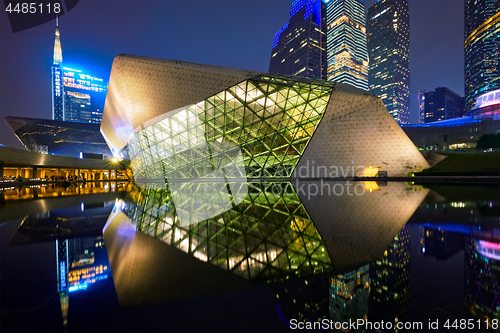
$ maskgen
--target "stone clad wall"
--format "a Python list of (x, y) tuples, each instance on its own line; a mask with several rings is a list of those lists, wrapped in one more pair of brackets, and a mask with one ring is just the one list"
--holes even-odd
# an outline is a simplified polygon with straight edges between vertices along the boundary
[(406, 176), (410, 170), (405, 167), (410, 166), (421, 166), (425, 168), (430, 167), (428, 163), (387, 110), (379, 98), (362, 90), (337, 82), (325, 114), (310, 142), (295, 171), (294, 176), (299, 178), (326, 177), (335, 169), (342, 170), (349, 177), (353, 176), (352, 168), (354, 167), (354, 175), (363, 170), (361, 167), (380, 167), (380, 171), (387, 171), (389, 176)]
[(169, 111), (200, 102), (206, 98), (242, 81), (263, 74), (259, 72), (170, 60), (159, 59), (130, 55), (117, 55), (114, 60), (102, 119), (101, 130), (108, 144), (116, 150), (120, 150), (127, 144), (129, 136), (136, 129), (143, 129), (144, 123)]

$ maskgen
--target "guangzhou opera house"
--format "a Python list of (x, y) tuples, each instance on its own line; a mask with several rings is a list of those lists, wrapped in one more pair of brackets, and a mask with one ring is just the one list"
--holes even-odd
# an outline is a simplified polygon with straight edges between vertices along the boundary
[(346, 84), (215, 66), (129, 55), (118, 55), (113, 63), (101, 127), (101, 133), (115, 156), (129, 156), (136, 180), (148, 179), (245, 178), (300, 178), (373, 176), (383, 170), (390, 176), (404, 176), (412, 166), (429, 167), (427, 162), (386, 109), (378, 97)]

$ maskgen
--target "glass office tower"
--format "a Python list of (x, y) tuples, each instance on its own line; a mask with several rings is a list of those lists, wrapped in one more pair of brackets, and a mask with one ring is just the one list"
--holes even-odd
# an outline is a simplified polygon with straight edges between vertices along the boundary
[(102, 79), (88, 75), (80, 70), (63, 67), (64, 102), (64, 120), (90, 123), (97, 124), (101, 123), (102, 116), (107, 90), (107, 82)]
[(500, 52), (498, 46), (500, 43), (500, 1), (496, 0), (465, 0), (464, 16), (465, 22), (464, 26), (465, 34), (464, 52), (465, 70), (465, 91), (466, 103), (465, 108), (467, 112), (473, 109), (476, 98), (483, 93), (500, 88), (500, 75), (499, 66)]
[(297, 76), (320, 79), (326, 79), (326, 7), (322, 0), (295, 0), (292, 4), (289, 21), (275, 35), (269, 69), (270, 73), (290, 75)]
[(408, 124), (410, 120), (410, 80), (409, 47), (410, 38), (409, 31), (409, 17), (408, 2), (404, 0), (382, 0), (371, 6), (368, 11), (367, 22), (367, 43), (369, 59), (368, 77), (369, 91), (381, 98), (389, 113), (401, 124)]
[(359, 0), (332, 0), (327, 3), (327, 80), (346, 83), (364, 90), (368, 90), (368, 60), (366, 36), (364, 3)]
[(465, 116), (464, 108), (463, 104), (464, 102), (462, 97), (449, 89), (445, 87), (439, 87), (432, 91), (425, 92), (423, 102), (424, 123), (446, 120)]

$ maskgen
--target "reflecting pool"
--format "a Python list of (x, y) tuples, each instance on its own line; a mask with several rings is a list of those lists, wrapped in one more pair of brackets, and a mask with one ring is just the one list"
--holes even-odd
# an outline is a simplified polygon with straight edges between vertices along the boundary
[(0, 189), (1, 283), (1, 331), (289, 331), (294, 329), (307, 331), (400, 332), (500, 331), (500, 195), (498, 186), (450, 185), (417, 185), (399, 182), (335, 182), (331, 181), (247, 182), (209, 180), (176, 184), (88, 183), (64, 188), (55, 186)]

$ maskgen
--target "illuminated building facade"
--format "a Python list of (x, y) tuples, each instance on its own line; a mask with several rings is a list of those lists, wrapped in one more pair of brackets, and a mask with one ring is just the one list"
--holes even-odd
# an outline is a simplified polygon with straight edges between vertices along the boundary
[(269, 69), (270, 73), (298, 76), (326, 80), (326, 7), (322, 0), (293, 0), (289, 21), (275, 35), (273, 43), (272, 54)]
[(377, 2), (369, 8), (367, 16), (367, 44), (369, 61), (368, 76), (369, 91), (381, 98), (389, 113), (401, 124), (410, 124), (410, 78), (409, 47), (410, 39), (408, 2), (404, 0), (383, 0)]
[(465, 68), (465, 90), (466, 103), (465, 107), (467, 112), (472, 110), (474, 106), (474, 102), (478, 96), (486, 92), (500, 88), (500, 71), (499, 67), (500, 51), (498, 46), (500, 42), (500, 2), (497, 0), (465, 0), (464, 15), (465, 41), (464, 46), (465, 50), (464, 54)]
[(28, 151), (57, 155), (76, 157), (80, 157), (80, 153), (99, 154), (110, 158), (113, 156), (106, 143), (102, 135), (98, 124), (71, 122), (59, 121), (43, 119), (12, 117), (6, 117), (5, 121), (10, 128)]
[(360, 0), (330, 0), (327, 4), (327, 80), (332, 81), (346, 83), (361, 89), (368, 91), (368, 59), (366, 33), (364, 3)]
[(406, 321), (409, 319), (410, 301), (410, 229), (409, 225), (405, 225), (397, 235), (384, 253), (383, 258), (370, 265), (370, 278), (371, 282), (370, 299), (370, 314), (369, 316), (372, 321), (390, 321), (394, 323), (395, 319), (398, 321)]
[(457, 118), (465, 116), (464, 99), (456, 93), (445, 87), (439, 87), (432, 91), (425, 92), (423, 100), (423, 112), (425, 116), (424, 122), (427, 123)]
[(53, 64), (51, 69), (52, 79), (52, 120), (64, 120), (64, 88), (63, 84), (62, 57), (62, 51), (60, 39), (60, 33), (58, 27), (58, 20), (56, 17), (56, 23), (55, 38), (54, 49)]
[[(305, 78), (291, 77), (219, 67), (126, 55), (119, 55), (114, 60), (101, 131), (115, 157), (124, 147), (128, 148), (135, 179), (195, 178), (208, 176), (217, 170), (213, 161), (221, 167), (225, 163), (238, 163), (244, 169), (226, 177), (289, 177), (297, 170), (307, 169), (308, 165), (323, 166), (322, 173), (333, 165), (351, 165), (380, 166), (392, 175), (406, 174), (406, 164), (427, 166), (428, 164), (387, 111), (377, 97), (349, 85)], [(327, 177), (309, 170), (295, 175), (299, 177)], [(389, 135), (401, 141), (397, 147), (383, 140)], [(181, 78), (175, 86), (169, 84), (171, 77)]]
[(100, 124), (104, 107), (107, 89), (107, 83), (102, 79), (88, 75), (79, 70), (63, 67), (64, 101), (64, 121), (70, 121), (83, 122), (96, 124)]
[(369, 265), (365, 265), (355, 270), (345, 273), (336, 275), (330, 278), (329, 299), (329, 303), (330, 319), (336, 323), (340, 323), (352, 321), (359, 319), (366, 319), (368, 314), (368, 306), (370, 289), (369, 276)]
[(480, 95), (477, 99), (474, 108), (475, 109), (469, 113), (474, 117), (480, 119), (485, 119), (500, 120), (500, 89), (499, 89)]
[(500, 243), (497, 234), (497, 238), (493, 240), (481, 240), (474, 237), (467, 237), (465, 244), (465, 262), (464, 266), (465, 304), (467, 309), (476, 316), (482, 319), (487, 319), (491, 320), (500, 318), (500, 290), (498, 287), (500, 283)]
[[(476, 101), (474, 110), (468, 112), (465, 116), (453, 119), (443, 120), (416, 125), (403, 125), (403, 130), (414, 143), (416, 145), (423, 148), (440, 149), (474, 148), (479, 138), (485, 134), (495, 134), (500, 132), (500, 90), (495, 90), (479, 96)], [(424, 95), (426, 104), (429, 98), (429, 104), (435, 102), (435, 92), (429, 92)], [(461, 98), (462, 104), (464, 99)]]

